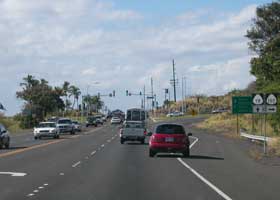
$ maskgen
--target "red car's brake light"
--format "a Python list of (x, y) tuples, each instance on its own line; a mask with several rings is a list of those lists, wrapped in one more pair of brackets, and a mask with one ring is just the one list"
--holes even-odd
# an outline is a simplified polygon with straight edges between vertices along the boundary
[(152, 142), (160, 143), (164, 142), (164, 138), (160, 137), (158, 137), (155, 135), (153, 135), (152, 138)]

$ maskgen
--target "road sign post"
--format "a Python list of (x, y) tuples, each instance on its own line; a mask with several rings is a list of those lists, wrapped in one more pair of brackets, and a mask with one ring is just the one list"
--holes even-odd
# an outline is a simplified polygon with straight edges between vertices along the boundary
[(239, 114), (248, 114), (252, 113), (252, 97), (250, 96), (234, 96), (236, 97), (232, 97), (232, 113), (237, 115), (236, 119), (236, 123), (237, 135), (239, 135)]
[(255, 114), (259, 114), (264, 117), (261, 117), (261, 135), (263, 135), (265, 140), (264, 141), (263, 151), (265, 155), (267, 153), (266, 140), (266, 131), (267, 114), (272, 114), (277, 112), (277, 94), (273, 93), (267, 94), (258, 93), (260, 94), (253, 94), (252, 96), (253, 102), (252, 100), (253, 109), (253, 113)]

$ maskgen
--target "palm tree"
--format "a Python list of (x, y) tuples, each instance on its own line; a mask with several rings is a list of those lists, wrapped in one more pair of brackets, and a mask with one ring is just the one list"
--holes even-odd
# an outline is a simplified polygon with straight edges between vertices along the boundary
[(81, 92), (79, 88), (73, 85), (72, 84), (69, 88), (69, 97), (73, 96), (73, 102), (72, 109), (74, 109), (75, 102), (76, 104), (77, 102), (77, 110), (78, 108), (78, 103), (79, 97), (81, 94)]
[(68, 105), (68, 97), (70, 89), (70, 83), (67, 81), (66, 80), (63, 84), (62, 88), (63, 92), (63, 96), (65, 96), (65, 99), (66, 111), (68, 107), (67, 103)]

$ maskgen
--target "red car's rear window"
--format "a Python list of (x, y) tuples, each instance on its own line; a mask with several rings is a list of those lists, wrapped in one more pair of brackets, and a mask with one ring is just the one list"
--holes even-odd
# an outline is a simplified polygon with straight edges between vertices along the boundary
[(169, 124), (165, 124), (163, 125), (159, 125), (156, 129), (156, 133), (159, 134), (185, 134), (185, 132), (184, 128), (180, 125)]

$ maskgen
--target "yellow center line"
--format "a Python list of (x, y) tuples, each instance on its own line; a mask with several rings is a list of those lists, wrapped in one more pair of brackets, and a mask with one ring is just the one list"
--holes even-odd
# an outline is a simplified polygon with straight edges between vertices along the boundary
[[(59, 140), (53, 141), (46, 143), (41, 144), (32, 146), (30, 147), (25, 148), (16, 150), (9, 152), (1, 154), (0, 153), (0, 158), (1, 158), (17, 154), (32, 150), (40, 148), (54, 144), (62, 142), (68, 139), (61, 139)], [(78, 138), (79, 136), (80, 135), (76, 135), (76, 136), (69, 137), (72, 138)]]

